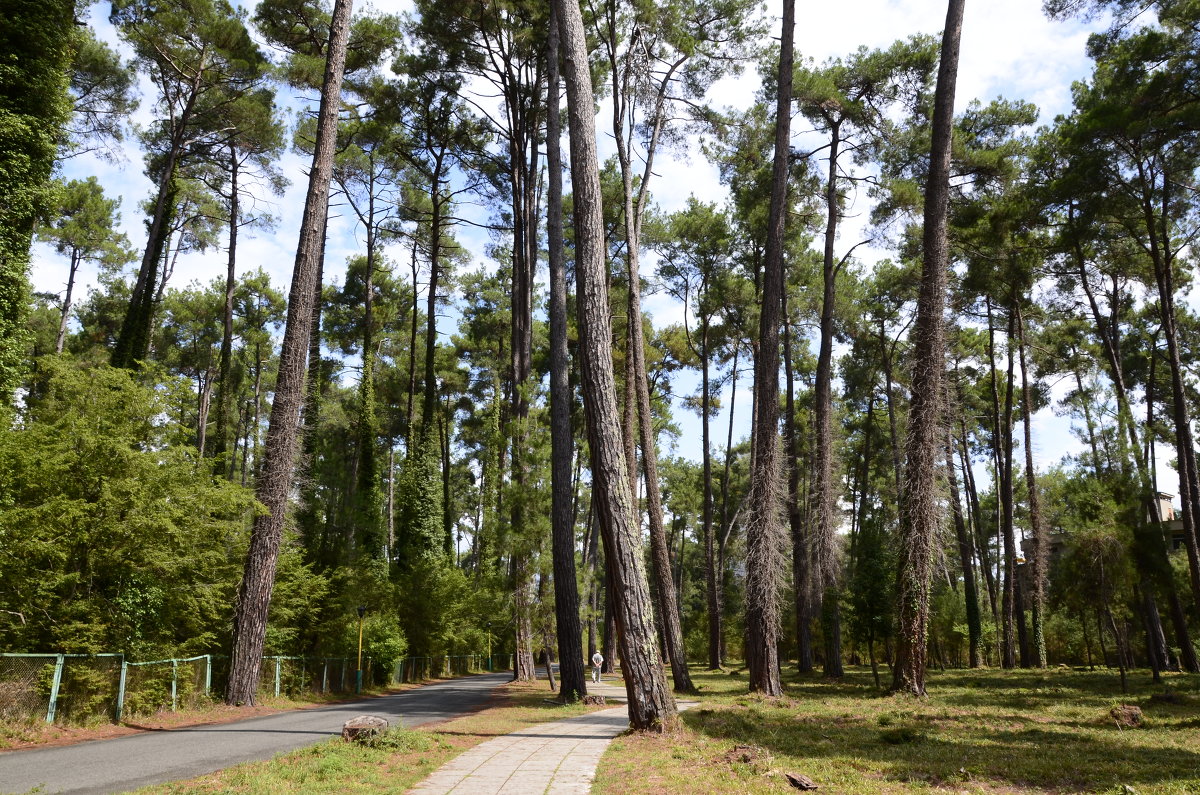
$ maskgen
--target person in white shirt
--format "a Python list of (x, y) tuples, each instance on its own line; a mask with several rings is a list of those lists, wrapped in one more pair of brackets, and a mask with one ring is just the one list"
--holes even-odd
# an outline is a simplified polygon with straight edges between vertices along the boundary
[(591, 660), (593, 666), (592, 679), (594, 683), (599, 683), (601, 680), (601, 670), (604, 662), (604, 658), (600, 652), (596, 651), (592, 656)]

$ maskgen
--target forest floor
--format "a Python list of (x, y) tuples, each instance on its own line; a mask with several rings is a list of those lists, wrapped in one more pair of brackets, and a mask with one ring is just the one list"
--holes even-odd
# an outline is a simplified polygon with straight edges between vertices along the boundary
[[(700, 706), (682, 714), (679, 730), (663, 735), (628, 734), (615, 741), (601, 760), (593, 792), (603, 795), (667, 795), (671, 793), (795, 793), (785, 774), (795, 772), (812, 780), (822, 793), (1073, 793), (1077, 792), (1200, 793), (1200, 675), (1164, 674), (1162, 685), (1153, 685), (1148, 670), (1131, 673), (1128, 694), (1122, 694), (1117, 671), (1056, 669), (1041, 671), (958, 670), (930, 673), (927, 699), (887, 695), (876, 688), (869, 668), (848, 667), (844, 679), (834, 682), (812, 675), (785, 674), (785, 696), (774, 700), (747, 694), (747, 674), (693, 670), (693, 680), (701, 687)], [(1145, 720), (1139, 728), (1121, 728), (1109, 712), (1121, 704), (1140, 706)]]
[(337, 738), (265, 761), (248, 763), (190, 780), (138, 789), (140, 795), (191, 795), (197, 793), (403, 793), (447, 761), (481, 742), (536, 725), (606, 708), (578, 704), (560, 705), (547, 702), (553, 695), (544, 679), (531, 683), (509, 683), (498, 688), (490, 707), (466, 716), (414, 730), (393, 727), (374, 745), (349, 744)]

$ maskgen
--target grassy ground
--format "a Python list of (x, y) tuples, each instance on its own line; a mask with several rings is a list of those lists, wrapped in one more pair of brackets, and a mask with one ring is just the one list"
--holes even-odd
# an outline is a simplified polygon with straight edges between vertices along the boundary
[[(602, 759), (594, 791), (605, 795), (794, 792), (782, 774), (795, 771), (812, 779), (824, 793), (984, 792), (989, 793), (1081, 792), (1200, 793), (1200, 676), (1170, 675), (1156, 687), (1144, 671), (1130, 678), (1131, 692), (1123, 697), (1116, 672), (1034, 671), (951, 671), (931, 674), (927, 700), (881, 695), (875, 688), (869, 670), (851, 668), (842, 682), (833, 683), (814, 677), (786, 676), (786, 697), (774, 701), (746, 695), (747, 676), (693, 671), (693, 679), (702, 687), (701, 703), (683, 715), (680, 731), (666, 736), (628, 735), (617, 740)], [(1108, 711), (1121, 703), (1141, 706), (1146, 720), (1142, 728), (1119, 729)]]
[(512, 683), (498, 688), (498, 696), (486, 710), (431, 727), (415, 730), (393, 729), (378, 744), (368, 747), (334, 739), (266, 761), (244, 764), (192, 780), (137, 790), (142, 795), (190, 795), (201, 793), (403, 793), (448, 760), (480, 742), (533, 725), (578, 715), (598, 708), (579, 705), (559, 706), (543, 702), (552, 695), (544, 680), (534, 683)]

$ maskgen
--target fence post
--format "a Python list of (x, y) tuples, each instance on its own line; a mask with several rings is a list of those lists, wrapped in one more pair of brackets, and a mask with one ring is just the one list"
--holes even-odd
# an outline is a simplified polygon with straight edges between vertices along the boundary
[(56, 659), (55, 667), (46, 720), (47, 723), (53, 723), (55, 718), (58, 698), (65, 659), (64, 654), (57, 654)]
[(204, 691), (206, 698), (211, 696), (212, 670), (212, 654), (208, 655), (205, 655), (206, 663), (206, 670)]
[(177, 711), (177, 694), (178, 672), (178, 661), (172, 658), (172, 673), (171, 694), (172, 704), (171, 708), (173, 712)]
[(121, 667), (120, 671), (116, 707), (116, 715), (115, 720), (119, 723), (122, 719), (127, 676), (128, 662), (122, 657)]
[(323, 663), (321, 693), (324, 694), (327, 692), (328, 675), (328, 660), (327, 658), (323, 660)]
[(274, 694), (277, 699), (280, 695), (281, 662), (279, 657), (275, 657), (275, 664)]

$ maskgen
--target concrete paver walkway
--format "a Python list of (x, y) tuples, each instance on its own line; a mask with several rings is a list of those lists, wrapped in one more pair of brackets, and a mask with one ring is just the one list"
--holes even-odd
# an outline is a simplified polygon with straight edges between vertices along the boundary
[[(409, 792), (425, 795), (581, 795), (589, 792), (601, 756), (611, 741), (629, 728), (627, 706), (623, 706), (538, 725), (487, 741), (465, 752), (446, 764)], [(626, 692), (620, 682), (605, 681), (599, 685), (588, 682), (588, 694), (623, 700)], [(693, 706), (695, 702), (677, 702), (680, 711)]]

